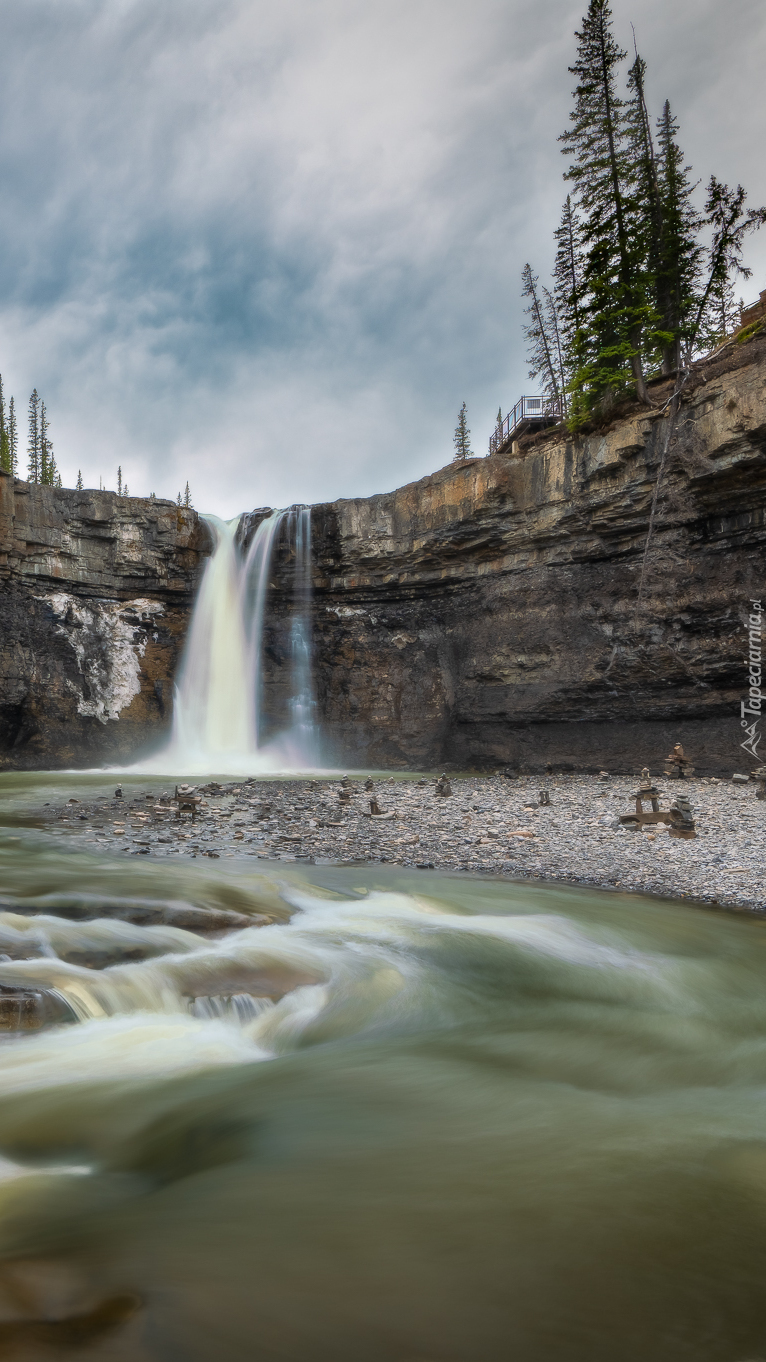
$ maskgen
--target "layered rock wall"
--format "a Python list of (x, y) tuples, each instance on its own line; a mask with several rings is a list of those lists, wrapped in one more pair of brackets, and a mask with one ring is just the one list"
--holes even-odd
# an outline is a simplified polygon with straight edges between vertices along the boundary
[(129, 759), (162, 737), (172, 713), (172, 682), (204, 556), (210, 549), (208, 530), (195, 514), (164, 501), (121, 498), (110, 492), (81, 492), (31, 485), (0, 472), (0, 768), (79, 767)]
[[(313, 632), (317, 710), (328, 761), (371, 767), (569, 767), (656, 768), (679, 738), (704, 770), (729, 770), (749, 763), (742, 751), (739, 706), (747, 688), (745, 657), (750, 602), (766, 594), (766, 340), (754, 339), (697, 371), (685, 394), (678, 427), (668, 445), (667, 386), (652, 388), (654, 407), (616, 413), (610, 426), (572, 439), (556, 431), (522, 445), (520, 452), (452, 466), (389, 494), (316, 506), (312, 511), (314, 579)], [(85, 766), (134, 758), (167, 730), (180, 647), (211, 536), (201, 520), (171, 503), (30, 486), (0, 473), (0, 766), (17, 767)], [(266, 632), (265, 708), (273, 730), (287, 723), (294, 568), (286, 538), (275, 551)], [(256, 512), (242, 524), (245, 544), (265, 512)], [(646, 533), (662, 466), (649, 553)]]
[[(667, 387), (653, 387), (654, 409), (639, 408), (577, 441), (555, 432), (529, 443), (515, 456), (497, 456), (447, 468), (389, 494), (314, 507), (312, 525), (316, 569), (314, 633), (318, 706), (331, 759), (364, 766), (469, 768), (500, 763), (543, 770), (547, 762), (590, 769), (657, 767), (674, 742), (682, 740), (705, 770), (731, 770), (743, 764), (739, 706), (747, 688), (745, 658), (750, 601), (766, 593), (766, 341), (755, 341), (694, 374), (665, 458), (649, 552), (643, 565), (653, 497), (668, 435)], [(283, 714), (291, 565), (284, 555), (276, 564), (267, 689), (274, 715)]]

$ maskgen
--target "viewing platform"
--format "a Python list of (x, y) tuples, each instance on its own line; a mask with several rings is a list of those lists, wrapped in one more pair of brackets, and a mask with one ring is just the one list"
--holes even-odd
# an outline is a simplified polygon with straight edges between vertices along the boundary
[(502, 422), (497, 424), (489, 440), (489, 454), (492, 455), (505, 449), (511, 443), (523, 435), (556, 424), (564, 418), (563, 403), (561, 399), (538, 396), (522, 396)]

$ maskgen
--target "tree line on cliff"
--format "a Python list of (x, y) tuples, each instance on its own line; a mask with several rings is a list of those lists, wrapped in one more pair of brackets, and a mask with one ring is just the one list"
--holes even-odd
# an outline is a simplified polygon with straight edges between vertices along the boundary
[[(28, 427), (28, 456), (27, 481), (36, 484), (62, 488), (62, 480), (54, 455), (46, 406), (35, 389), (29, 398)], [(2, 375), (0, 375), (0, 471), (18, 476), (18, 433), (15, 403), (12, 395), (6, 407)], [(192, 509), (193, 504), (188, 480), (183, 495), (179, 492), (177, 498), (177, 506)], [(127, 483), (123, 481), (122, 470), (120, 465), (117, 470), (117, 495), (124, 498), (130, 495)], [(76, 490), (84, 490), (81, 470), (77, 471)], [(99, 490), (106, 490), (101, 479), (99, 479)]]
[[(44, 485), (62, 487), (62, 482), (54, 455), (46, 406), (35, 389), (29, 398), (28, 443), (28, 462), (27, 477), (28, 481)], [(18, 433), (15, 403), (12, 395), (6, 407), (2, 376), (0, 374), (0, 470), (18, 476)]]
[(735, 327), (733, 279), (751, 276), (743, 261), (744, 238), (766, 222), (766, 208), (747, 209), (745, 191), (710, 176), (702, 209), (695, 206), (692, 174), (678, 140), (679, 126), (667, 100), (653, 130), (646, 99), (646, 64), (636, 49), (623, 94), (618, 89), (618, 72), (627, 55), (614, 38), (609, 0), (591, 0), (579, 32), (576, 62), (569, 70), (577, 79), (569, 125), (559, 140), (570, 162), (564, 176), (571, 184), (555, 234), (555, 257), (550, 288), (542, 286), (528, 263), (522, 275), (531, 378), (540, 379), (545, 395), (559, 402), (572, 430), (629, 393), (648, 403), (647, 376), (677, 376), (697, 353), (703, 353)]

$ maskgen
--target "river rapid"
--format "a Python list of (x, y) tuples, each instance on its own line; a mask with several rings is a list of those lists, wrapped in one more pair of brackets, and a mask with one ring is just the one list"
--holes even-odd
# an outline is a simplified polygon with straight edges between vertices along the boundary
[[(69, 849), (24, 812), (65, 778), (14, 776), (0, 779), (0, 988), (36, 989), (60, 1007), (60, 1024), (0, 1041), (0, 1356), (152, 1362), (697, 1362), (751, 1362), (766, 1357), (766, 925), (659, 899), (370, 865), (316, 866), (247, 859), (156, 861)], [(124, 903), (187, 905), (271, 916), (273, 923), (204, 937), (178, 927), (125, 922), (112, 915)]]

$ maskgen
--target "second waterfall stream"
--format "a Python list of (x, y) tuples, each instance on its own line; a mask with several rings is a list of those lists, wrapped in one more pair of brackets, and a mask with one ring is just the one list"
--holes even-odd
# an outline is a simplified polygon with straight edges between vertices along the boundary
[[(175, 693), (172, 734), (168, 746), (154, 759), (152, 766), (185, 774), (245, 773), (312, 768), (318, 766), (318, 738), (316, 729), (311, 658), (311, 526), (308, 506), (273, 512), (260, 523), (246, 552), (238, 541), (239, 517), (227, 522), (205, 515), (217, 542), (204, 574), (194, 609)], [(263, 698), (263, 660), (270, 574), (275, 547), (282, 536), (287, 538), (293, 562), (293, 580), (287, 655), (288, 721), (282, 733), (265, 735)]]

